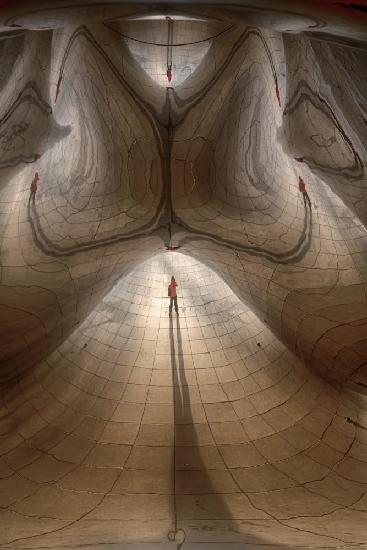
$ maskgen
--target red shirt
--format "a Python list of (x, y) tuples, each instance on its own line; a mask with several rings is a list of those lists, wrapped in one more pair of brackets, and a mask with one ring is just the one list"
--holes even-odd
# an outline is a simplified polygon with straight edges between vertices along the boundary
[(304, 181), (301, 177), (300, 179), (299, 182), (299, 189), (303, 194), (306, 190), (306, 189)]
[(174, 281), (175, 282), (171, 282), (170, 287), (171, 291), (170, 292), (170, 297), (172, 298), (177, 297), (177, 292), (176, 288), (178, 287), (177, 283)]

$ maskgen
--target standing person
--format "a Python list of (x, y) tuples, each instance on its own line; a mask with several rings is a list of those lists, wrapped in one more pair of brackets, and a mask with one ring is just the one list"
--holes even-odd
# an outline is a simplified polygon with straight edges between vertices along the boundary
[(303, 196), (304, 203), (306, 204), (306, 200), (307, 200), (310, 208), (311, 210), (311, 202), (308, 193), (307, 194), (305, 183), (302, 177), (300, 175), (299, 177), (299, 190), (302, 192)]
[(38, 172), (36, 172), (34, 177), (31, 183), (30, 190), (29, 203), (31, 200), (32, 199), (34, 203), (35, 202), (35, 198), (38, 186), (37, 183), (40, 178)]
[(171, 281), (169, 288), (170, 303), (169, 308), (169, 315), (173, 314), (172, 313), (172, 309), (174, 303), (176, 314), (179, 315), (178, 311), (177, 296), (177, 288), (178, 286), (175, 280), (175, 278), (172, 274)]

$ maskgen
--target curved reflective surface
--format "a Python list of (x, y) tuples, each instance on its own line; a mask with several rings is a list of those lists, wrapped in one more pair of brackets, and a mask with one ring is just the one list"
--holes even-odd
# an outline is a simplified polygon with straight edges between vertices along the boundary
[[(367, 51), (365, 7), (359, 2), (211, 4), (170, 4), (84, 3), (6, 4), (0, 9), (0, 148), (1, 268), (0, 291), (0, 434), (0, 544), (5, 548), (96, 547), (141, 544), (166, 548), (247, 548), (278, 544), (284, 547), (347, 548), (365, 544), (367, 347), (366, 265), (366, 93)], [(173, 272), (178, 280), (180, 317), (168, 316), (167, 284)]]

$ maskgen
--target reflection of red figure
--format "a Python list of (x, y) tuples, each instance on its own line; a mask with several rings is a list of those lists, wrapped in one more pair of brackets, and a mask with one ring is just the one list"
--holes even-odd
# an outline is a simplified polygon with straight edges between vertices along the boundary
[(303, 199), (306, 206), (306, 200), (308, 201), (310, 209), (311, 209), (311, 202), (308, 193), (307, 194), (305, 183), (302, 177), (300, 175), (299, 178), (299, 189), (303, 196)]
[(29, 201), (33, 200), (34, 203), (35, 201), (35, 197), (37, 190), (38, 186), (37, 183), (40, 178), (38, 172), (36, 172), (34, 177), (31, 183)]
[(280, 93), (279, 90), (278, 83), (277, 81), (275, 82), (276, 86), (276, 91), (275, 89), (277, 98), (278, 99), (279, 107), (281, 107)]
[(167, 76), (168, 82), (171, 82), (172, 78), (172, 71), (169, 67), (167, 70)]

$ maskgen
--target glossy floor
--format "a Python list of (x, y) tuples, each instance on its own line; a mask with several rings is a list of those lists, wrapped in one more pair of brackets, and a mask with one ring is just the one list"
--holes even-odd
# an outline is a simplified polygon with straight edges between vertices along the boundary
[[(329, 385), (308, 371), (213, 271), (181, 253), (163, 253), (146, 262), (116, 284), (112, 291), (65, 343), (9, 391), (2, 405), (8, 428), (1, 441), (1, 547), (28, 548), (100, 547), (125, 548), (122, 544), (144, 542), (147, 548), (177, 548), (181, 541), (186, 548), (220, 548), (232, 542), (234, 548), (281, 544), (286, 547), (326, 548), (365, 543), (367, 415)], [(178, 281), (179, 315), (168, 316), (167, 285), (173, 273)]]

